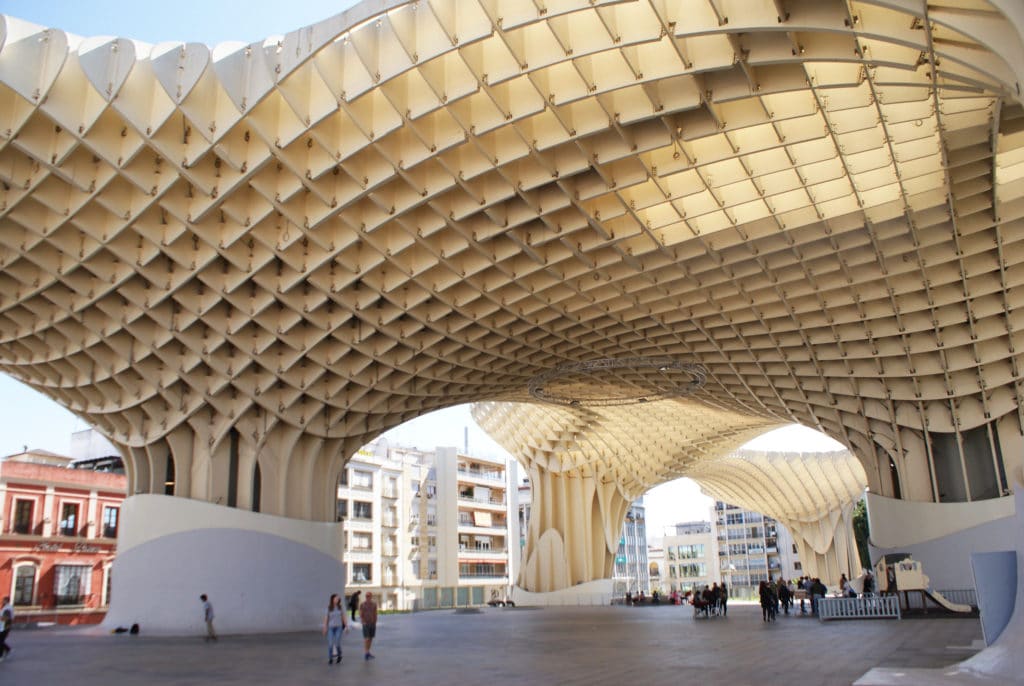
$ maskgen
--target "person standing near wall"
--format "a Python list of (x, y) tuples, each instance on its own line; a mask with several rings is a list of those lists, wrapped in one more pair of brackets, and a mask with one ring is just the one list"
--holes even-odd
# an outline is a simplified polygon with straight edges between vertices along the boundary
[(366, 599), (359, 607), (359, 613), (364, 640), (365, 660), (375, 659), (375, 657), (370, 651), (375, 634), (377, 619), (377, 605), (374, 601), (372, 592), (367, 592)]
[(340, 664), (342, 657), (341, 637), (343, 630), (347, 628), (345, 620), (345, 613), (339, 594), (331, 594), (325, 618), (323, 632), (328, 639), (329, 664), (334, 663), (336, 654), (336, 662)]
[(214, 612), (206, 594), (201, 594), (200, 599), (203, 605), (204, 620), (207, 628), (207, 634), (204, 640), (208, 641), (212, 640), (216, 642), (218, 638), (213, 626)]
[(348, 602), (348, 604), (351, 615), (351, 619), (354, 623), (357, 619), (356, 615), (360, 607), (360, 599), (361, 591), (357, 590), (350, 595)]
[(7, 637), (12, 627), (14, 618), (14, 611), (8, 596), (5, 596), (0, 607), (0, 661), (3, 661), (10, 654), (11, 649), (6, 642)]

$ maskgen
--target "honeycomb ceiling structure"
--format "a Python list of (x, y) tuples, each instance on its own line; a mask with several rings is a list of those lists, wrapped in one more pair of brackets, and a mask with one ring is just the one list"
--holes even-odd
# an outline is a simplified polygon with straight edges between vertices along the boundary
[[(142, 450), (166, 440), (177, 428), (207, 424), (210, 446), (247, 421), (257, 439), (281, 430), (326, 440), (347, 456), (390, 426), (463, 401), (527, 401), (529, 380), (564, 363), (661, 356), (707, 369), (704, 385), (676, 404), (730, 418), (719, 426), (799, 422), (822, 430), (868, 461), (875, 445), (898, 446), (902, 428), (955, 432), (1008, 416), (1019, 429), (1024, 266), (1024, 114), (1021, 109), (1022, 18), (1009, 1), (825, 0), (422, 0), (367, 2), (324, 22), (255, 44), (146, 44), (126, 38), (83, 38), (4, 17), (0, 36), (0, 369), (56, 400), (123, 445)], [(653, 367), (627, 380), (632, 388), (657, 387), (661, 372)], [(675, 471), (661, 463), (647, 476)]]

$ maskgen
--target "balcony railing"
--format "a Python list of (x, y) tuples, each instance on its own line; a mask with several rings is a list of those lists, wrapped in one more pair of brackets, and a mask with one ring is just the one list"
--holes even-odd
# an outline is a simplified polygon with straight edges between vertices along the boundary
[(461, 501), (486, 504), (505, 506), (506, 502), (504, 498), (498, 498), (492, 497), (488, 498), (478, 497), (471, 495), (460, 493), (458, 499)]
[(503, 472), (496, 470), (487, 470), (468, 468), (460, 466), (457, 473), (477, 478), (498, 482), (504, 482), (504, 476)]

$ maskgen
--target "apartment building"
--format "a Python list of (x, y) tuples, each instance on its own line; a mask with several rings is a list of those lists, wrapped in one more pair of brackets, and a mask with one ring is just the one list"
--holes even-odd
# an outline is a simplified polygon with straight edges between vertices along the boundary
[[(788, 530), (773, 518), (719, 501), (712, 506), (710, 521), (692, 521), (678, 524), (666, 531), (660, 547), (651, 547), (649, 554), (652, 560), (651, 586), (666, 594), (675, 590), (681, 593), (723, 581), (730, 587), (730, 596), (736, 598), (755, 598), (760, 580), (799, 577), (802, 572), (795, 542)], [(659, 576), (653, 576), (655, 565)]]
[(648, 595), (652, 590), (650, 577), (645, 516), (645, 508), (642, 496), (631, 504), (625, 518), (613, 569), (613, 597), (623, 596), (628, 592), (635, 594), (641, 591)]
[(674, 591), (683, 592), (719, 581), (716, 539), (712, 532), (712, 523), (707, 521), (692, 521), (675, 525), (669, 534), (668, 530), (662, 541), (663, 555), (660, 590), (666, 594)]
[(383, 439), (361, 449), (348, 463), (338, 485), (338, 519), (344, 523), (347, 594), (359, 589), (380, 595), (382, 609), (406, 609), (482, 605), (493, 597), (504, 598), (514, 580), (518, 562), (518, 537), (515, 462), (460, 454), (453, 448), (440, 448), (430, 451), (391, 446)]
[(731, 597), (755, 597), (761, 580), (798, 577), (800, 568), (795, 545), (788, 531), (773, 518), (718, 501), (713, 505), (712, 520), (717, 550), (719, 578), (729, 584)]

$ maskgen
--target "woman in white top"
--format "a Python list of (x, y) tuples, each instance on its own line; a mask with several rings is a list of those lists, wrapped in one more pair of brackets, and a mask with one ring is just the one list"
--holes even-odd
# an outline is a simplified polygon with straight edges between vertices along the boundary
[(341, 638), (342, 632), (347, 626), (345, 619), (345, 613), (338, 594), (331, 594), (324, 621), (323, 634), (327, 636), (329, 657), (329, 664), (335, 663), (336, 654), (336, 662), (340, 664), (342, 657)]

